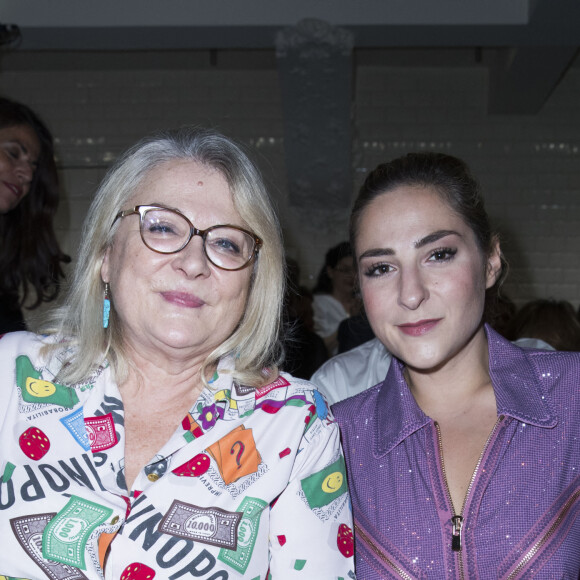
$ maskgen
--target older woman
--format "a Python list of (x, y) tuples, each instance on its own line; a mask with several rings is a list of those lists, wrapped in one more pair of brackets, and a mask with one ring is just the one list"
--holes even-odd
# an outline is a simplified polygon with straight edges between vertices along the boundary
[(278, 372), (278, 337), (283, 281), (283, 255), (278, 225), (259, 175), (244, 153), (227, 138), (211, 132), (183, 129), (143, 141), (127, 153), (108, 174), (89, 211), (72, 289), (64, 306), (54, 316), (47, 337), (14, 332), (0, 340), (0, 444), (2, 451), (0, 575), (37, 579), (40, 568), (49, 578), (168, 579), (194, 576), (210, 579), (256, 578), (346, 578), (353, 573), (351, 519), (338, 431), (323, 399), (307, 383)]
[(351, 234), (363, 300), (374, 332), (394, 358), (384, 382), (333, 407), (342, 430), (355, 522), (357, 577), (364, 580), (391, 578), (456, 578), (505, 579), (528, 578), (579, 578), (580, 563), (580, 354), (519, 349), (484, 324), (484, 312), (502, 275), (502, 259), (498, 239), (491, 231), (477, 183), (463, 162), (446, 154), (412, 154), (378, 166), (365, 180), (351, 216)]

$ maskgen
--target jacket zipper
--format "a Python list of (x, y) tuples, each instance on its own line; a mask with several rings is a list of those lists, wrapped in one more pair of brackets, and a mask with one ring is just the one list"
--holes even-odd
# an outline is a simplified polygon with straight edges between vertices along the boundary
[(361, 528), (355, 522), (354, 526), (356, 535), (358, 535), (373, 552), (386, 566), (394, 570), (399, 576), (405, 580), (414, 580), (413, 577), (408, 574), (387, 557), (383, 552)]
[(463, 513), (470, 493), (474, 483), (484, 456), (490, 442), (493, 437), (498, 426), (504, 420), (504, 415), (500, 415), (497, 420), (484, 445), (479, 457), (466, 492), (459, 514), (455, 513), (447, 479), (443, 454), (442, 439), (439, 425), (435, 420), (434, 423), (436, 429), (443, 480), (449, 503), (453, 512), (451, 519), (452, 528), (451, 547), (454, 552), (458, 552), (460, 578), (464, 579), (463, 560), (461, 553), (462, 547), (462, 540), (461, 535), (463, 527), (464, 521)]
[(556, 531), (565, 517), (576, 501), (580, 496), (580, 490), (576, 490), (572, 495), (565, 503), (557, 517), (549, 528), (533, 545), (519, 561), (514, 569), (506, 578), (506, 580), (514, 580), (524, 568), (542, 548)]

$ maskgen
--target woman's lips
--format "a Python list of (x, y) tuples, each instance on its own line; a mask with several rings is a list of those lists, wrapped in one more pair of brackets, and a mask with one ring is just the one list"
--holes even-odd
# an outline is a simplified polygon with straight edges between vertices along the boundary
[(427, 319), (412, 323), (400, 324), (398, 326), (403, 333), (412, 336), (421, 336), (427, 333), (431, 330), (438, 324), (441, 319)]
[(168, 291), (166, 292), (161, 292), (162, 297), (167, 301), (171, 303), (176, 305), (181, 306), (188, 308), (198, 308), (204, 305), (206, 303), (199, 298), (193, 295), (187, 293), (172, 291)]
[(13, 184), (8, 182), (3, 181), (2, 183), (3, 183), (8, 190), (12, 192), (14, 196), (18, 199), (22, 196), (23, 191), (22, 187)]

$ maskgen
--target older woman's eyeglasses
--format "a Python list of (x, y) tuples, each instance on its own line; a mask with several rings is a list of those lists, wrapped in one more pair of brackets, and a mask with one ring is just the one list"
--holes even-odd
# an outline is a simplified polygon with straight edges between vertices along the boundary
[(176, 210), (154, 205), (137, 205), (133, 209), (120, 211), (114, 220), (136, 214), (140, 215), (140, 232), (143, 243), (151, 250), (163, 254), (177, 253), (185, 248), (193, 237), (197, 235), (202, 237), (205, 255), (212, 264), (221, 269), (232, 271), (243, 269), (256, 257), (262, 244), (262, 240), (254, 234), (240, 227), (231, 225), (216, 225), (203, 230), (196, 228), (185, 215)]

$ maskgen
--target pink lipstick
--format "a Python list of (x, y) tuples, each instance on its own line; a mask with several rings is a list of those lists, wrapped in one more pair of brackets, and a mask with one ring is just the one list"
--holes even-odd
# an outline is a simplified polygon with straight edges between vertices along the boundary
[(404, 334), (411, 336), (422, 336), (430, 331), (438, 324), (441, 319), (426, 319), (415, 322), (397, 325)]
[(194, 295), (183, 292), (171, 291), (161, 292), (162, 297), (168, 302), (180, 306), (187, 308), (198, 308), (204, 305), (206, 303)]

